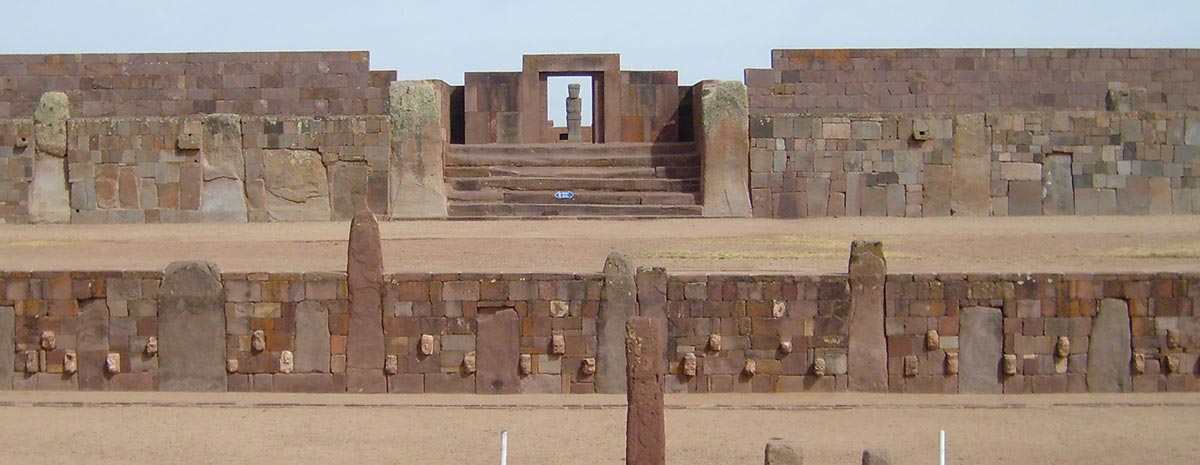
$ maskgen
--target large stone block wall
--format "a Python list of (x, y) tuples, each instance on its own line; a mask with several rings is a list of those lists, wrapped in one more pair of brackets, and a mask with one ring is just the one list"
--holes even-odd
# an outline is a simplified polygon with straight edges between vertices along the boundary
[[(1100, 346), (1122, 345), (1132, 355), (1115, 361), (1131, 378), (1127, 392), (1200, 391), (1200, 275), (1169, 273), (1135, 274), (963, 274), (887, 275), (884, 293), (888, 390), (906, 393), (959, 393), (959, 379), (968, 369), (966, 340), (964, 315), (970, 307), (995, 308), (996, 365), (1003, 355), (1011, 357), (1012, 374), (1000, 374), (1009, 362), (990, 367), (996, 393), (1096, 392), (1088, 358)], [(390, 393), (469, 393), (489, 391), (477, 386), (477, 377), (496, 375), (479, 351), (509, 350), (520, 358), (519, 393), (595, 393), (598, 327), (604, 281), (600, 274), (543, 274), (407, 273), (384, 275), (381, 357)], [(661, 305), (646, 298), (657, 286), (639, 291), (640, 315), (667, 319), (666, 388), (668, 392), (748, 392), (845, 391), (854, 368), (848, 361), (852, 297), (847, 275), (665, 275)], [(156, 390), (160, 383), (158, 341), (161, 272), (0, 272), (0, 313), (11, 310), (15, 316), (12, 388), (28, 390)], [(223, 273), (227, 389), (233, 391), (346, 392), (350, 297), (344, 273)], [(1128, 317), (1126, 343), (1100, 330), (1097, 314), (1113, 298)], [(502, 333), (479, 331), (480, 321), (511, 310), (519, 328), (510, 340)], [(644, 268), (638, 272), (638, 285), (653, 282)], [(1058, 355), (1060, 338), (1067, 338), (1070, 347)]]
[(22, 223), (26, 221), (29, 211), (28, 207), (30, 184), (33, 178), (34, 128), (32, 120), (0, 120), (0, 224), (9, 223)]
[[(1082, 215), (1191, 214), (1197, 212), (1200, 192), (1194, 175), (1200, 155), (1200, 114), (1191, 112), (1046, 111), (979, 114), (981, 127), (963, 127), (968, 120), (953, 114), (874, 113), (827, 115), (797, 114), (751, 115), (750, 185), (755, 216), (783, 218), (838, 216), (1055, 215)], [(980, 170), (955, 169), (955, 161), (974, 155), (984, 156)], [(959, 200), (977, 198), (983, 207), (965, 208)], [(976, 155), (971, 147), (983, 147), (984, 153)]]
[(1145, 90), (1145, 111), (1200, 111), (1200, 82), (1195, 79), (1200, 69), (1200, 50), (1188, 49), (861, 49), (805, 50), (773, 50), (771, 69), (748, 69), (745, 74), (752, 113), (933, 112), (958, 112), (1105, 109), (1109, 84), (1114, 82)]
[(364, 51), (343, 52), (267, 52), (21, 55), (0, 55), (0, 118), (28, 118), (42, 94), (51, 91), (66, 91), (72, 103), (71, 114), (82, 117), (163, 117), (207, 113), (236, 113), (250, 115), (291, 115), (308, 116), (386, 114), (387, 81), (395, 79), (394, 72), (372, 72), (369, 68), (369, 54)]

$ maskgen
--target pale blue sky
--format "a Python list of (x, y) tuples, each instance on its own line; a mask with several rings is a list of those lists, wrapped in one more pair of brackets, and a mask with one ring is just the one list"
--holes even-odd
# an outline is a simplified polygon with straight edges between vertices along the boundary
[(519, 70), (522, 53), (620, 52), (624, 69), (678, 69), (682, 85), (709, 78), (741, 79), (745, 67), (768, 67), (772, 48), (1040, 47), (1200, 47), (1200, 0), (1015, 0), (805, 1), (701, 0), (682, 2), (599, 0), (590, 2), (537, 0), (381, 1), (133, 0), (103, 2), (72, 0), (8, 0), (0, 33), (0, 53), (295, 50), (370, 50), (373, 69), (395, 69), (402, 79), (436, 78), (460, 85), (464, 71)]

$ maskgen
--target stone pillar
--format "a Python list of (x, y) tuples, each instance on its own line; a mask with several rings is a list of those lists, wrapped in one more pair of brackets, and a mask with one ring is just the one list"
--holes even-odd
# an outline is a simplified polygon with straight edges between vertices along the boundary
[(200, 151), (203, 179), (201, 194), (201, 209), (204, 222), (246, 222), (248, 218), (244, 177), (245, 161), (243, 150), (241, 119), (239, 115), (229, 114), (213, 114), (204, 116), (201, 122), (202, 132)]
[(195, 261), (184, 261), (171, 263), (166, 269), (157, 295), (158, 337), (159, 389), (165, 391), (197, 391), (222, 392), (227, 391), (225, 297), (219, 269), (214, 263)]
[(628, 258), (614, 251), (607, 257), (604, 267), (604, 282), (597, 321), (597, 371), (595, 375), (596, 392), (610, 394), (626, 392), (625, 378), (623, 371), (626, 364), (625, 353), (625, 322), (631, 317), (637, 315), (637, 305), (634, 273)]
[(627, 397), (626, 448), (626, 463), (640, 465), (665, 465), (666, 441), (664, 407), (664, 392), (666, 373), (664, 358), (666, 333), (665, 320), (645, 317), (634, 317), (629, 319), (626, 328), (625, 354), (627, 361), (627, 382), (629, 387)]
[(475, 392), (479, 394), (514, 394), (520, 392), (520, 320), (514, 309), (504, 309), (491, 316), (485, 316), (478, 319), (476, 342), (476, 375)]
[(12, 380), (14, 371), (15, 351), (15, 315), (13, 307), (0, 307), (0, 391), (6, 391), (12, 389)]
[(389, 86), (389, 113), (392, 120), (391, 141), (392, 161), (389, 173), (389, 187), (388, 217), (393, 218), (445, 218), (448, 212), (444, 173), (444, 154), (449, 138), (449, 88), (445, 82), (436, 80), (394, 81)]
[[(79, 303), (78, 327), (76, 342), (76, 350), (79, 361), (77, 374), (80, 391), (100, 391), (107, 390), (109, 384), (104, 365), (110, 350), (110, 312), (105, 299), (91, 299)], [(213, 318), (212, 314), (207, 314), (207, 318)], [(207, 284), (202, 281), (201, 285)]]
[(788, 441), (778, 438), (773, 438), (766, 444), (764, 463), (766, 465), (803, 465), (803, 455), (802, 448), (796, 443), (792, 441)]
[(566, 99), (566, 111), (567, 141), (576, 142), (582, 141), (582, 102), (579, 96), (580, 90), (580, 84), (576, 83), (572, 83), (568, 85), (568, 91), (569, 95)]
[(888, 388), (887, 369), (887, 349), (884, 328), (884, 291), (886, 272), (886, 261), (883, 254), (881, 241), (854, 241), (851, 247), (849, 265), (849, 279), (851, 298), (851, 312), (849, 324), (848, 351), (848, 387), (850, 391), (869, 392), (886, 392)]
[(637, 303), (638, 315), (656, 318), (667, 318), (667, 284), (668, 278), (665, 269), (661, 267), (641, 267), (637, 269), (636, 278)]
[(1074, 195), (1072, 169), (1072, 154), (1049, 154), (1044, 157), (1042, 166), (1043, 170), (1042, 183), (1043, 191), (1043, 207), (1042, 214), (1047, 215), (1075, 215)]
[(67, 122), (70, 117), (70, 105), (67, 95), (61, 92), (48, 92), (42, 95), (38, 105), (34, 112), (34, 156), (33, 177), (29, 190), (28, 208), (30, 221), (36, 223), (68, 223), (71, 219), (71, 210), (66, 168), (67, 142)]
[(1093, 321), (1089, 340), (1086, 379), (1089, 393), (1105, 393), (1128, 392), (1132, 389), (1131, 378), (1131, 370), (1132, 356), (1130, 316), (1127, 301), (1116, 299), (1102, 299), (1099, 310)]
[(295, 371), (299, 373), (329, 373), (331, 352), (330, 347), (329, 312), (321, 303), (313, 300), (301, 301), (296, 307), (295, 320), (295, 356), (294, 361)]
[(1000, 363), (1003, 356), (1003, 317), (1000, 308), (970, 307), (960, 311), (958, 388), (960, 393), (969, 394), (1001, 394), (1003, 390), (1003, 381)]
[(705, 80), (693, 86), (694, 132), (698, 151), (702, 161), (702, 177), (703, 215), (709, 217), (752, 217), (749, 190), (749, 128), (748, 99), (745, 85), (739, 81)]
[(347, 388), (349, 392), (362, 393), (387, 393), (387, 384), (384, 372), (385, 351), (382, 322), (383, 262), (379, 229), (373, 213), (368, 210), (357, 213), (351, 224), (348, 247), (347, 280), (350, 299), (347, 345)]
[(990, 148), (983, 114), (963, 114), (955, 116), (953, 140), (954, 151), (952, 163), (951, 196), (951, 214), (958, 216), (988, 216), (990, 212), (990, 193), (991, 171)]

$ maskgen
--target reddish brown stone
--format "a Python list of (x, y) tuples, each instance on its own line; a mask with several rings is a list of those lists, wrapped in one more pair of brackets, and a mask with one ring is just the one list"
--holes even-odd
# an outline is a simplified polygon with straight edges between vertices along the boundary
[(349, 322), (346, 353), (348, 391), (353, 392), (387, 392), (387, 383), (383, 372), (384, 356), (384, 343), (382, 317), (383, 273), (383, 262), (378, 225), (371, 211), (362, 211), (352, 220), (348, 247), (347, 280), (350, 297)]
[(666, 329), (665, 320), (645, 317), (631, 317), (626, 325), (627, 395), (626, 452), (626, 463), (642, 465), (665, 465), (666, 444), (663, 396), (666, 378), (666, 369), (664, 356), (666, 349)]
[(851, 312), (849, 326), (848, 353), (848, 386), (851, 391), (886, 392), (888, 387), (887, 370), (887, 346), (884, 328), (884, 288), (886, 273), (886, 263), (880, 242), (856, 241), (851, 246), (849, 269), (851, 300)]
[(475, 392), (482, 394), (511, 394), (520, 392), (520, 348), (519, 317), (513, 309), (505, 309), (489, 317), (479, 318), (476, 342), (476, 367)]

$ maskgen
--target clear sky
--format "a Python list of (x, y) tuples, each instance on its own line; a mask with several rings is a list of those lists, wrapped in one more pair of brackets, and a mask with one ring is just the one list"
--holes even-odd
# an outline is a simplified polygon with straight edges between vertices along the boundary
[(519, 70), (522, 53), (616, 52), (622, 54), (622, 69), (678, 69), (682, 85), (704, 79), (741, 79), (744, 68), (769, 67), (771, 48), (1045, 47), (1151, 47), (1200, 48), (1200, 0), (946, 0), (696, 1), (604, 0), (585, 2), (562, 0), (319, 1), (215, 0), (189, 1), (155, 0), (7, 0), (0, 29), (0, 53), (46, 53), (291, 50), (370, 50), (372, 69), (396, 69), (401, 79), (437, 78), (461, 85), (463, 72)]

